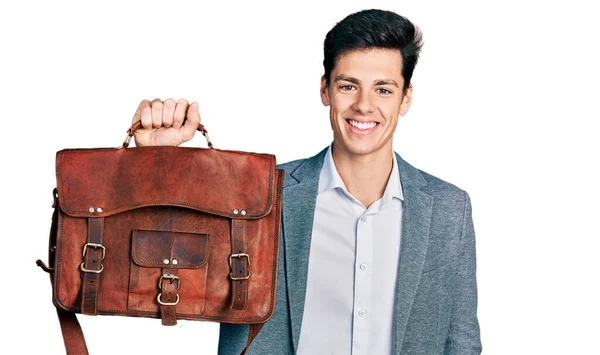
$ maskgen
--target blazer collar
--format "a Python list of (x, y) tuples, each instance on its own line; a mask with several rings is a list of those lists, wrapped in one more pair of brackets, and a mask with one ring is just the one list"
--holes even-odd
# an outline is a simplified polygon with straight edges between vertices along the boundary
[[(322, 167), (320, 171), (318, 191), (319, 194), (332, 189), (338, 188), (349, 194), (344, 182), (338, 172), (333, 158), (332, 143), (327, 149)], [(404, 201), (401, 185), (401, 181), (399, 177), (399, 172), (396, 154), (392, 154), (392, 171), (384, 191), (381, 201), (382, 206), (394, 197)]]
[[(297, 350), (304, 308), (307, 282), (308, 264), (314, 216), (320, 173), (328, 147), (316, 155), (307, 159), (292, 171), (284, 183), (283, 196), (283, 212), (282, 241), (285, 254), (285, 268), (293, 347)], [(405, 206), (402, 223), (402, 239), (396, 286), (396, 291), (393, 345), (394, 353), (400, 354), (401, 347), (413, 300), (416, 293), (427, 248), (433, 197), (420, 189), (426, 186), (426, 181), (419, 171), (395, 153)]]

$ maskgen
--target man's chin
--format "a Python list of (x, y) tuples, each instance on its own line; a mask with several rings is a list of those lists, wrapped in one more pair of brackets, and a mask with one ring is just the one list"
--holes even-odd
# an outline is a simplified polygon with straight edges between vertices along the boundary
[[(343, 144), (343, 149), (339, 149), (344, 153), (349, 155), (358, 156), (362, 156), (371, 154), (377, 151), (376, 147), (374, 145), (368, 144)], [(339, 143), (338, 146), (340, 146)], [(335, 147), (335, 142), (334, 145)]]

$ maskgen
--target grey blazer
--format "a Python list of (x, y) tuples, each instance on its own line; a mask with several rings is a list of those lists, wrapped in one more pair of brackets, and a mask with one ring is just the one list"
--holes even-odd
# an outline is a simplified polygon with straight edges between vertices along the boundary
[[(462, 189), (415, 168), (396, 154), (404, 196), (405, 207), (402, 223), (402, 240), (397, 273), (393, 345), (393, 354), (481, 354), (481, 345), (476, 311), (477, 305), (475, 238), (469, 195)], [(271, 320), (267, 322), (248, 350), (248, 354), (295, 354), (298, 344), (304, 307), (312, 229), (320, 172), (327, 148), (313, 157), (283, 164), (277, 167), (285, 170), (283, 194), (283, 212), (276, 309)], [(238, 355), (245, 346), (249, 327), (245, 325), (220, 324), (219, 354)], [(336, 330), (322, 329), (327, 332)]]

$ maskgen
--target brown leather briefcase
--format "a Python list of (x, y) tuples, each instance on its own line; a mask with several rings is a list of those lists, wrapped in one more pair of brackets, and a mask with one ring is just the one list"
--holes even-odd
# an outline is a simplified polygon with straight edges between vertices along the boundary
[(141, 126), (139, 121), (128, 130), (126, 139), (121, 148), (67, 149), (58, 152), (56, 158), (57, 188), (53, 190), (54, 206), (49, 245), (49, 266), (38, 260), (37, 264), (50, 273), (53, 290), (53, 302), (57, 309), (68, 354), (89, 354), (75, 313), (161, 318), (163, 325), (175, 325), (177, 319), (200, 320), (251, 325), (246, 349), (263, 325), (272, 315), (275, 309), (282, 199), (283, 170), (277, 169), (274, 155), (214, 149), (203, 126), (197, 128), (206, 136), (210, 149), (165, 146), (127, 148), (133, 132)]

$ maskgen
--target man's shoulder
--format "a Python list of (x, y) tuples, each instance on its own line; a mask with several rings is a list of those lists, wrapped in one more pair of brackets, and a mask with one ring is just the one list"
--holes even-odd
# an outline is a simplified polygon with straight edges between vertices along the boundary
[(447, 181), (422, 170), (418, 169), (419, 172), (426, 182), (429, 190), (434, 193), (439, 194), (463, 194), (466, 192), (460, 187), (459, 187), (453, 183)]
[(313, 156), (305, 158), (293, 160), (282, 164), (277, 165), (277, 169), (282, 169), (285, 171), (284, 178), (284, 188), (293, 185), (301, 180), (305, 179), (312, 180), (318, 177), (323, 163), (324, 158), (328, 148), (328, 146)]
[(421, 178), (424, 183), (422, 189), (431, 195), (439, 200), (450, 202), (453, 201), (459, 204), (464, 204), (467, 193), (464, 189), (455, 184), (412, 165), (401, 158), (403, 164), (404, 163), (408, 168), (404, 170), (413, 170)]
[(301, 165), (309, 159), (310, 158), (301, 158), (303, 159), (299, 159), (280, 164), (277, 165), (277, 169), (281, 169), (284, 170), (284, 187), (285, 187), (289, 186), (291, 181), (296, 179), (291, 177), (291, 174)]
[(301, 158), (303, 159), (299, 159), (283, 163), (277, 165), (277, 169), (282, 169), (288, 174), (292, 172), (300, 165), (308, 159), (309, 158)]

